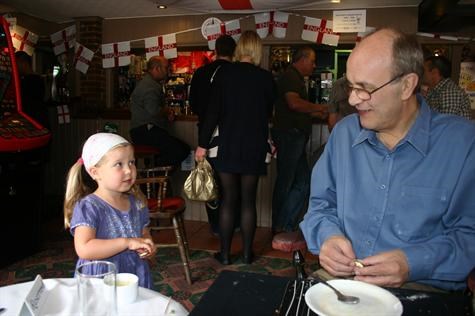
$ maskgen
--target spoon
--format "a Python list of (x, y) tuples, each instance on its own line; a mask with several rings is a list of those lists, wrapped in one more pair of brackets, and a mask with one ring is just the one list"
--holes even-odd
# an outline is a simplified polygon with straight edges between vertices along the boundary
[(322, 283), (331, 288), (336, 294), (339, 301), (349, 304), (355, 304), (359, 303), (360, 299), (358, 297), (347, 295), (342, 294), (341, 292), (332, 286), (332, 285), (325, 281), (319, 281)]

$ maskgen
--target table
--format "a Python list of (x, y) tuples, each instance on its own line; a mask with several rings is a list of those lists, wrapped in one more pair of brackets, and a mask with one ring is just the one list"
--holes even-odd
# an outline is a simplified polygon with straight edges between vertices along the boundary
[[(282, 277), (245, 272), (223, 270), (189, 315), (194, 316), (254, 316), (279, 315), (278, 311), (286, 290), (286, 286), (291, 279)], [(458, 293), (454, 294), (432, 293), (401, 289), (387, 289), (401, 300), (404, 309), (403, 316), (425, 315), (438, 316), (472, 316), (471, 298)]]
[[(137, 315), (145, 316), (188, 315), (188, 311), (179, 303), (157, 292), (144, 288), (140, 287), (137, 300), (133, 303), (126, 305), (118, 305), (118, 311), (120, 316)], [(43, 279), (48, 294), (42, 311), (42, 315), (69, 315), (67, 316), (79, 315), (76, 282), (75, 278), (60, 278), (56, 279)], [(33, 281), (0, 287), (0, 307), (5, 307), (7, 311), (1, 316), (14, 316), (19, 315), (22, 305), (26, 296), (31, 288)]]

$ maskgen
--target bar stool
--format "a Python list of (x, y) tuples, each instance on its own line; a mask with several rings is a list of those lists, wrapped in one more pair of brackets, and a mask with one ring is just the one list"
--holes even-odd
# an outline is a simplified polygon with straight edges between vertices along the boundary
[(304, 257), (302, 253), (307, 251), (307, 247), (306, 242), (300, 230), (293, 232), (285, 232), (277, 234), (273, 237), (272, 244), (273, 249), (282, 251), (292, 253), (293, 264), (296, 270), (296, 279), (303, 279), (307, 278), (304, 267), (305, 263)]
[(159, 155), (160, 153), (159, 149), (155, 147), (146, 145), (133, 144), (135, 156), (137, 160), (137, 167), (140, 168), (149, 168), (153, 166), (154, 165), (155, 155)]
[(471, 292), (472, 296), (472, 307), (474, 311), (475, 309), (475, 272), (475, 268), (473, 268), (469, 274), (467, 278), (467, 289)]
[[(467, 278), (467, 285), (469, 290), (473, 293), (475, 293), (475, 267), (469, 274)], [(474, 299), (474, 304), (475, 302), (475, 297)]]
[[(149, 210), (149, 215), (154, 224), (150, 224), (151, 231), (171, 230), (175, 231), (176, 243), (165, 244), (155, 243), (156, 248), (173, 247), (177, 247), (179, 250), (184, 269), (186, 280), (191, 286), (192, 282), (189, 264), (189, 248), (183, 219), (186, 206), (185, 200), (179, 196), (167, 197), (167, 186), (169, 182), (168, 176), (159, 176), (157, 177), (150, 177), (140, 178), (136, 180), (136, 184), (142, 188), (145, 193)], [(171, 225), (161, 225), (164, 220), (171, 222)]]

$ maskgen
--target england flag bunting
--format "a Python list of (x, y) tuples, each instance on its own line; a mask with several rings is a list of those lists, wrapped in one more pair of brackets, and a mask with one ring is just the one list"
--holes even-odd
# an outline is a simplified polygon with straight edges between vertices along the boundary
[(35, 47), (38, 40), (38, 35), (37, 35), (22, 27), (16, 24), (11, 34), (12, 40), (13, 45), (17, 51), (25, 51), (27, 54), (32, 55)]
[(334, 46), (338, 45), (339, 38), (339, 34), (333, 33), (332, 28), (332, 21), (330, 20), (307, 17), (306, 16), (302, 33), (302, 39), (308, 41), (313, 42), (319, 44), (324, 44)]
[(76, 31), (76, 27), (77, 26), (73, 25), (71, 26), (66, 28), (62, 30), (51, 35), (50, 36), (52, 42), (55, 55), (59, 55), (66, 52), (71, 48), (75, 47)]
[(316, 1), (304, 0), (231, 0), (208, 0), (204, 1), (188, 0), (178, 0), (173, 3), (180, 6), (180, 7), (192, 10), (211, 12), (225, 10), (257, 10), (262, 11), (269, 10), (273, 8), (283, 8), (302, 5), (307, 5), (311, 2), (315, 2)]
[(76, 43), (74, 58), (74, 62), (75, 69), (76, 69), (84, 74), (86, 74), (90, 65), (90, 63), (94, 55), (93, 51), (78, 43)]
[(288, 20), (290, 14), (276, 11), (271, 12), (256, 14), (253, 16), (255, 17), (256, 31), (262, 39), (266, 37), (270, 34), (277, 38), (285, 38), (288, 25)]
[(151, 37), (145, 39), (145, 44), (146, 58), (147, 60), (156, 55), (163, 56), (168, 59), (175, 58), (179, 55), (177, 55), (176, 35), (174, 32), (173, 34)]
[(65, 124), (70, 123), (70, 114), (68, 105), (58, 105), (57, 107), (58, 123), (61, 124)]
[(131, 62), (131, 56), (130, 41), (121, 42), (109, 44), (103, 44), (102, 46), (103, 68), (110, 68), (129, 65)]
[(223, 34), (231, 36), (237, 42), (241, 35), (241, 30), (240, 23), (238, 19), (232, 20), (224, 23), (216, 24), (211, 25), (207, 26), (206, 31), (209, 49), (214, 50), (215, 46), (216, 39)]
[(356, 42), (359, 42), (365, 37), (369, 34), (375, 31), (375, 29), (377, 28), (373, 27), (366, 26), (365, 32), (359, 32), (357, 33)]

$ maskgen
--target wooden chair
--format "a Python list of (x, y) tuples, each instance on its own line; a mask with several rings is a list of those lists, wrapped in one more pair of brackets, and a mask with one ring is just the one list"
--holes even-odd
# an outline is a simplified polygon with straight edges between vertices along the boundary
[[(168, 176), (159, 176), (155, 177), (138, 178), (136, 182), (141, 188), (147, 198), (151, 222), (150, 227), (151, 231), (171, 230), (175, 231), (176, 243), (170, 244), (164, 244), (156, 243), (157, 248), (170, 247), (178, 247), (184, 268), (186, 281), (191, 285), (192, 284), (191, 275), (189, 264), (189, 249), (184, 224), (183, 217), (186, 206), (185, 200), (181, 197), (177, 196), (171, 197), (167, 196), (167, 188), (169, 181)], [(169, 223), (169, 225), (163, 225), (163, 222)]]
[[(160, 153), (159, 149), (155, 147), (146, 145), (140, 145), (134, 144), (134, 152), (136, 159), (137, 173), (139, 178), (147, 178), (159, 176), (163, 176), (168, 177), (173, 169), (174, 171), (174, 166), (169, 165), (167, 166), (155, 166), (155, 159)], [(170, 178), (168, 178), (168, 193), (172, 192)]]

